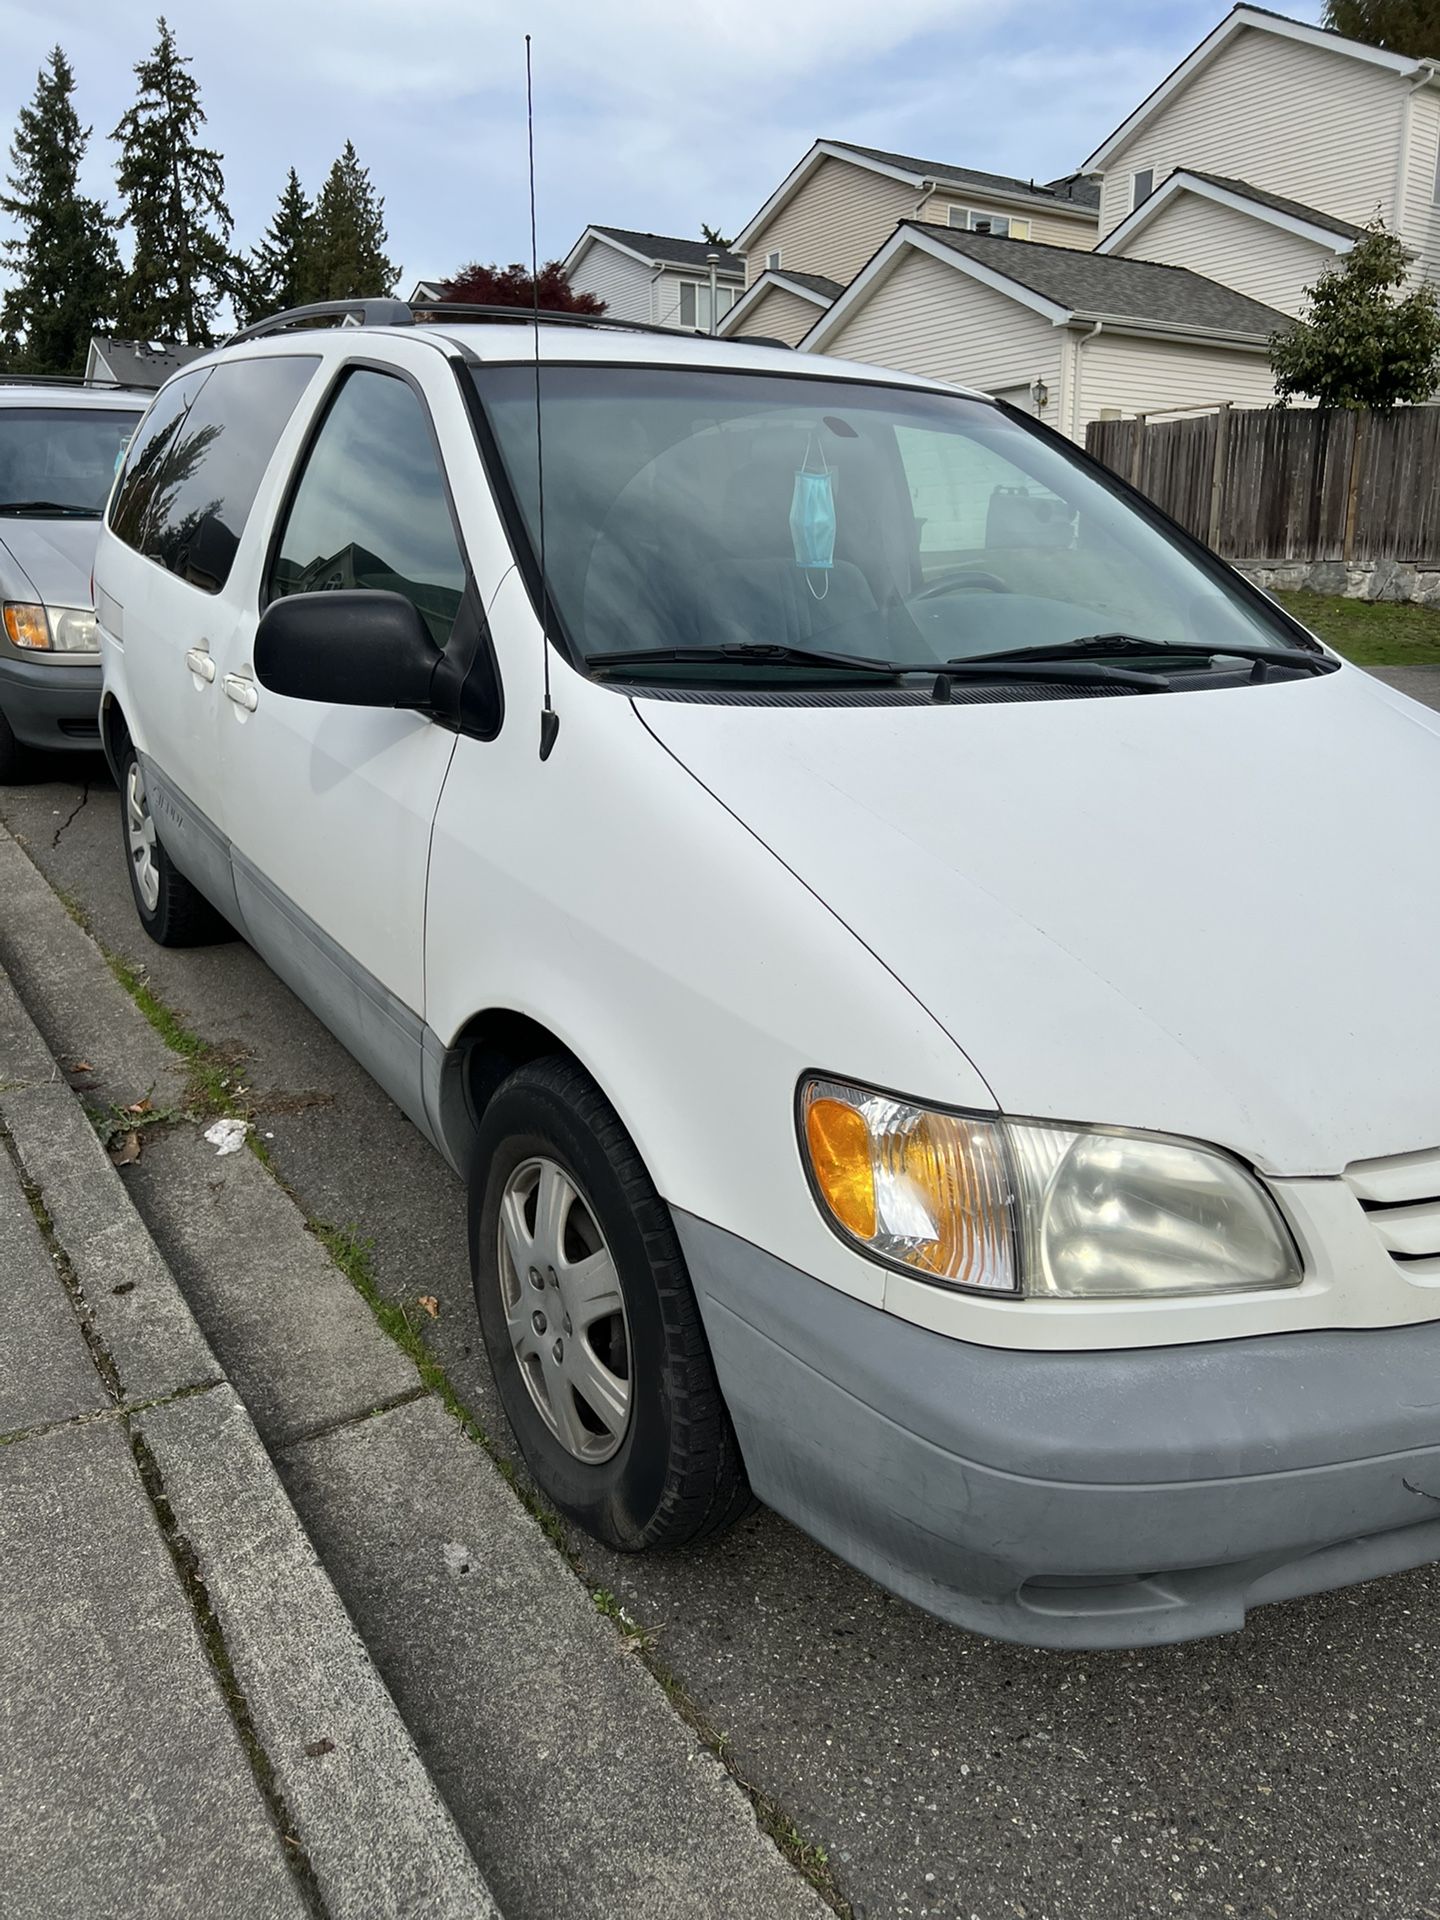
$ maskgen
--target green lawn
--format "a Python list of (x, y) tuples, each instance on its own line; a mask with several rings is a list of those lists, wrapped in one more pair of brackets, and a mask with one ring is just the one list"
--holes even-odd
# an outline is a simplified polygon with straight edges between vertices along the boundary
[(1298, 619), (1339, 652), (1357, 664), (1377, 666), (1440, 665), (1440, 607), (1361, 601), (1300, 591), (1280, 593), (1274, 596)]

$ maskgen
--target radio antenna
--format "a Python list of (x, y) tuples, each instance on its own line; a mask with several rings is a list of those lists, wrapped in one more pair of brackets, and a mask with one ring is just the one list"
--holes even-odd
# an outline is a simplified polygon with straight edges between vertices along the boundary
[(537, 479), (537, 518), (543, 670), (543, 700), (540, 724), (540, 759), (546, 761), (553, 749), (559, 729), (559, 716), (553, 709), (551, 693), (549, 618), (550, 600), (547, 577), (541, 391), (541, 360), (534, 138), (533, 89), (530, 33), (525, 36), (530, 231), (532, 264), (532, 301)]

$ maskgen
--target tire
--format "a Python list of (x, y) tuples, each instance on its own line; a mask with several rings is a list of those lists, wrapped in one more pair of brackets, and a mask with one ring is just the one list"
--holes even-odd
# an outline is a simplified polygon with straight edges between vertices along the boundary
[(134, 903), (144, 931), (161, 947), (181, 948), (213, 943), (234, 937), (232, 929), (199, 890), (175, 868), (158, 837), (150, 810), (142, 771), (133, 745), (127, 741), (120, 756), (120, 830)]
[[(495, 1093), (483, 1115), (470, 1194), (471, 1263), (481, 1328), (504, 1409), (534, 1480), (560, 1511), (607, 1546), (625, 1551), (680, 1547), (713, 1536), (744, 1515), (753, 1501), (670, 1215), (612, 1106), (581, 1067), (558, 1055), (520, 1067)], [(542, 1228), (541, 1193), (549, 1217), (562, 1222), (558, 1236)], [(577, 1371), (587, 1391), (600, 1378), (600, 1394), (567, 1391)], [(569, 1372), (561, 1370), (558, 1350), (569, 1341)], [(627, 1395), (623, 1426), (618, 1415), (619, 1385)], [(559, 1177), (547, 1190), (547, 1167)]]
[(33, 766), (31, 755), (17, 739), (4, 713), (0, 711), (0, 784), (15, 785), (26, 781), (32, 776)]

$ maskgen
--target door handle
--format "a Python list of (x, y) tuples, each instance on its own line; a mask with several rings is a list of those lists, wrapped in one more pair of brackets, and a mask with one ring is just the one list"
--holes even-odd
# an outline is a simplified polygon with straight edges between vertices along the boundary
[(213, 683), (216, 675), (216, 665), (214, 660), (205, 648), (195, 647), (188, 650), (184, 658), (187, 668), (208, 683)]
[(254, 681), (240, 674), (228, 673), (224, 676), (222, 684), (225, 695), (238, 706), (250, 712), (254, 712), (258, 705), (258, 692)]

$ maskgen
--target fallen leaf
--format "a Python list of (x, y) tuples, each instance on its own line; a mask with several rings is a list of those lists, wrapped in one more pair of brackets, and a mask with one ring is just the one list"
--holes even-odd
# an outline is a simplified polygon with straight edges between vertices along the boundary
[(418, 1305), (433, 1319), (438, 1318), (439, 1310), (439, 1302), (435, 1296), (425, 1295), (418, 1297)]
[(87, 1061), (76, 1061), (71, 1064), (70, 1070), (75, 1073), (89, 1073), (93, 1071), (92, 1065)]
[(129, 1131), (119, 1140), (111, 1143), (109, 1150), (110, 1161), (117, 1167), (124, 1167), (139, 1160), (141, 1153), (140, 1137), (136, 1131)]
[(335, 1742), (328, 1737), (324, 1737), (306, 1744), (304, 1750), (308, 1757), (320, 1757), (331, 1752), (335, 1751)]
[(143, 1115), (152, 1112), (152, 1101), (147, 1097), (128, 1106), (125, 1111), (133, 1115)]

